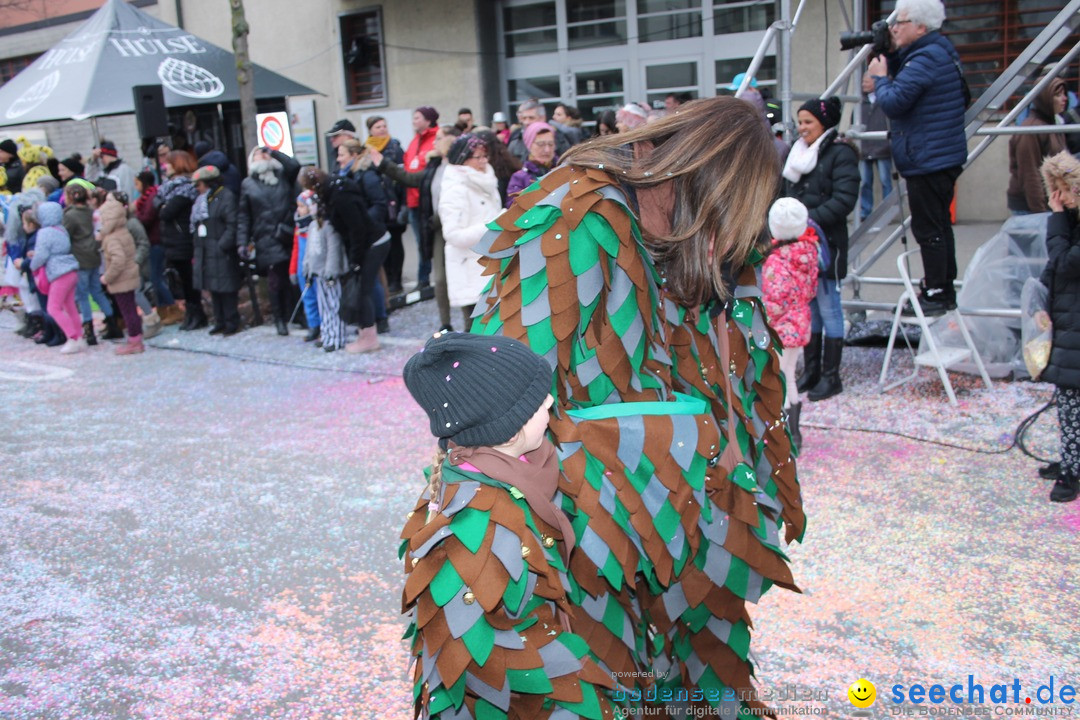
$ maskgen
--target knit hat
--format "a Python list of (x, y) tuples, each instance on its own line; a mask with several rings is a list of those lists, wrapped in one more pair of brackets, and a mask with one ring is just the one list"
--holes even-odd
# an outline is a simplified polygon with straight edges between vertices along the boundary
[(106, 140), (101, 142), (99, 150), (101, 155), (105, 156), (118, 157), (118, 152), (114, 143)]
[(195, 157), (201, 158), (211, 151), (213, 148), (212, 143), (202, 140), (195, 143), (193, 147)]
[(842, 113), (842, 103), (838, 97), (833, 96), (825, 99), (812, 99), (805, 102), (799, 109), (799, 111), (806, 111), (815, 116), (825, 129), (832, 128), (839, 124)]
[(441, 333), (428, 340), (424, 348), (406, 363), (403, 374), (407, 389), (429, 416), (432, 434), (440, 439), (440, 445), (445, 451), (448, 441), (467, 447), (493, 447), (510, 441), (543, 404), (552, 387), (553, 372), (548, 363), (519, 341), (503, 336), (487, 336), (465, 333)]
[(525, 148), (530, 149), (538, 134), (545, 131), (551, 133), (554, 139), (555, 129), (546, 122), (541, 121), (532, 123), (523, 130), (522, 135)]
[(37, 180), (37, 185), (47, 196), (59, 188), (59, 181), (50, 175), (44, 175)]
[(438, 111), (432, 106), (420, 106), (414, 111), (422, 114), (428, 122), (430, 126), (434, 126), (437, 122), (439, 117)]
[(795, 198), (785, 197), (775, 201), (769, 210), (768, 221), (770, 232), (773, 238), (780, 240), (790, 240), (799, 238), (805, 233), (808, 225), (808, 211), (804, 204)]
[(192, 181), (195, 182), (201, 181), (206, 182), (220, 178), (221, 174), (219, 169), (212, 165), (207, 165), (197, 169), (192, 175)]
[(12, 139), (8, 138), (0, 142), (0, 150), (8, 153), (12, 155), (17, 155), (18, 151), (18, 146)]
[(69, 157), (64, 159), (60, 160), (60, 164), (64, 166), (76, 176), (81, 177), (83, 176), (85, 169), (84, 165), (77, 159), (73, 157)]
[(457, 138), (451, 146), (447, 154), (447, 159), (451, 164), (458, 165), (462, 165), (472, 154), (477, 147), (485, 146), (484, 140), (477, 135), (472, 133), (466, 133)]

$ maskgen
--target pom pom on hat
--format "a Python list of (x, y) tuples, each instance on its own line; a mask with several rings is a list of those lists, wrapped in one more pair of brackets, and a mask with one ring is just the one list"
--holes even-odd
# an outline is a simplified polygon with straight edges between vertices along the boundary
[(785, 197), (775, 201), (769, 210), (768, 223), (772, 237), (779, 240), (791, 240), (801, 237), (806, 231), (808, 224), (808, 211), (804, 204), (794, 198)]
[(824, 99), (810, 99), (800, 106), (799, 111), (806, 111), (815, 116), (825, 129), (832, 128), (839, 124), (842, 113), (842, 103), (838, 97), (834, 96)]

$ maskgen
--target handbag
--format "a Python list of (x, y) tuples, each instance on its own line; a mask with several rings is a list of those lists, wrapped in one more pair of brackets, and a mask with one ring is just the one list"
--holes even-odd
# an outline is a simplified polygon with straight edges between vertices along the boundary
[(48, 294), (51, 284), (47, 276), (46, 270), (46, 266), (43, 265), (34, 271), (33, 275), (36, 286), (39, 292), (46, 295)]
[(21, 281), (21, 273), (14, 263), (10, 256), (4, 256), (4, 265), (3, 280), (0, 284), (3, 286), (18, 287)]
[(354, 270), (341, 279), (342, 286), (339, 313), (340, 320), (346, 324), (356, 325), (361, 322), (364, 299), (360, 270)]
[(1024, 363), (1033, 380), (1037, 380), (1047, 366), (1051, 355), (1053, 333), (1052, 322), (1049, 312), (1049, 292), (1045, 285), (1037, 278), (1028, 278), (1023, 285), (1020, 299), (1022, 343)]

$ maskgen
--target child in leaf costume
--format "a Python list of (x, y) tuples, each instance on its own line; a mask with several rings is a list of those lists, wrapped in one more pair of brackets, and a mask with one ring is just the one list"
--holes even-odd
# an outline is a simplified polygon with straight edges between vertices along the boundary
[(521, 718), (576, 717), (609, 720), (616, 714), (609, 696), (616, 683), (590, 659), (585, 641), (569, 631), (571, 582), (565, 567), (575, 539), (558, 490), (560, 471), (555, 449), (546, 438), (551, 381), (551, 368), (522, 343), (506, 338), (442, 332), (406, 363), (404, 378), (409, 391), (428, 414), (440, 449), (428, 474), (429, 485), (403, 529), (401, 551), (407, 575), (403, 605), (413, 615), (409, 630), (415, 659), (414, 698), (417, 713), (433, 717), (478, 718)]
[(560, 167), (532, 185), (495, 221), (479, 247), (492, 281), (487, 298), (477, 305), (473, 332), (520, 339), (546, 360), (554, 373), (551, 391), (556, 400), (549, 425), (565, 474), (560, 500), (572, 523), (575, 545), (570, 557), (572, 630), (583, 638), (600, 667), (629, 687), (628, 699), (655, 702), (676, 713), (709, 708), (731, 716), (756, 706), (748, 657), (750, 619), (746, 607), (774, 584), (797, 591), (780, 544), (802, 538), (805, 522), (786, 423), (776, 334), (768, 327), (760, 290), (758, 246), (779, 171), (772, 139), (752, 106), (732, 97), (687, 103), (671, 116), (628, 133), (596, 139), (571, 150)]

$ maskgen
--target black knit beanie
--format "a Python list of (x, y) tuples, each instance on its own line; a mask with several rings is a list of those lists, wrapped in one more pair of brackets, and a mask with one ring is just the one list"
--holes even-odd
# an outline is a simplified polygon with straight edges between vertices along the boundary
[(0, 142), (0, 149), (12, 155), (17, 155), (18, 151), (18, 147), (16, 143), (11, 139), (7, 138)]
[(831, 128), (839, 124), (842, 113), (842, 103), (838, 97), (833, 96), (825, 99), (812, 99), (805, 102), (799, 109), (801, 111), (806, 111), (815, 116), (825, 129)]
[(85, 170), (84, 165), (77, 159), (73, 157), (70, 157), (60, 160), (60, 164), (63, 165), (77, 177), (82, 177)]
[(429, 416), (432, 434), (440, 439), (439, 445), (445, 450), (449, 440), (466, 447), (493, 447), (510, 441), (542, 405), (551, 390), (553, 373), (547, 362), (521, 342), (502, 336), (485, 336), (467, 333), (442, 333), (428, 340), (424, 348), (406, 363), (403, 374), (406, 386), (413, 397)]

